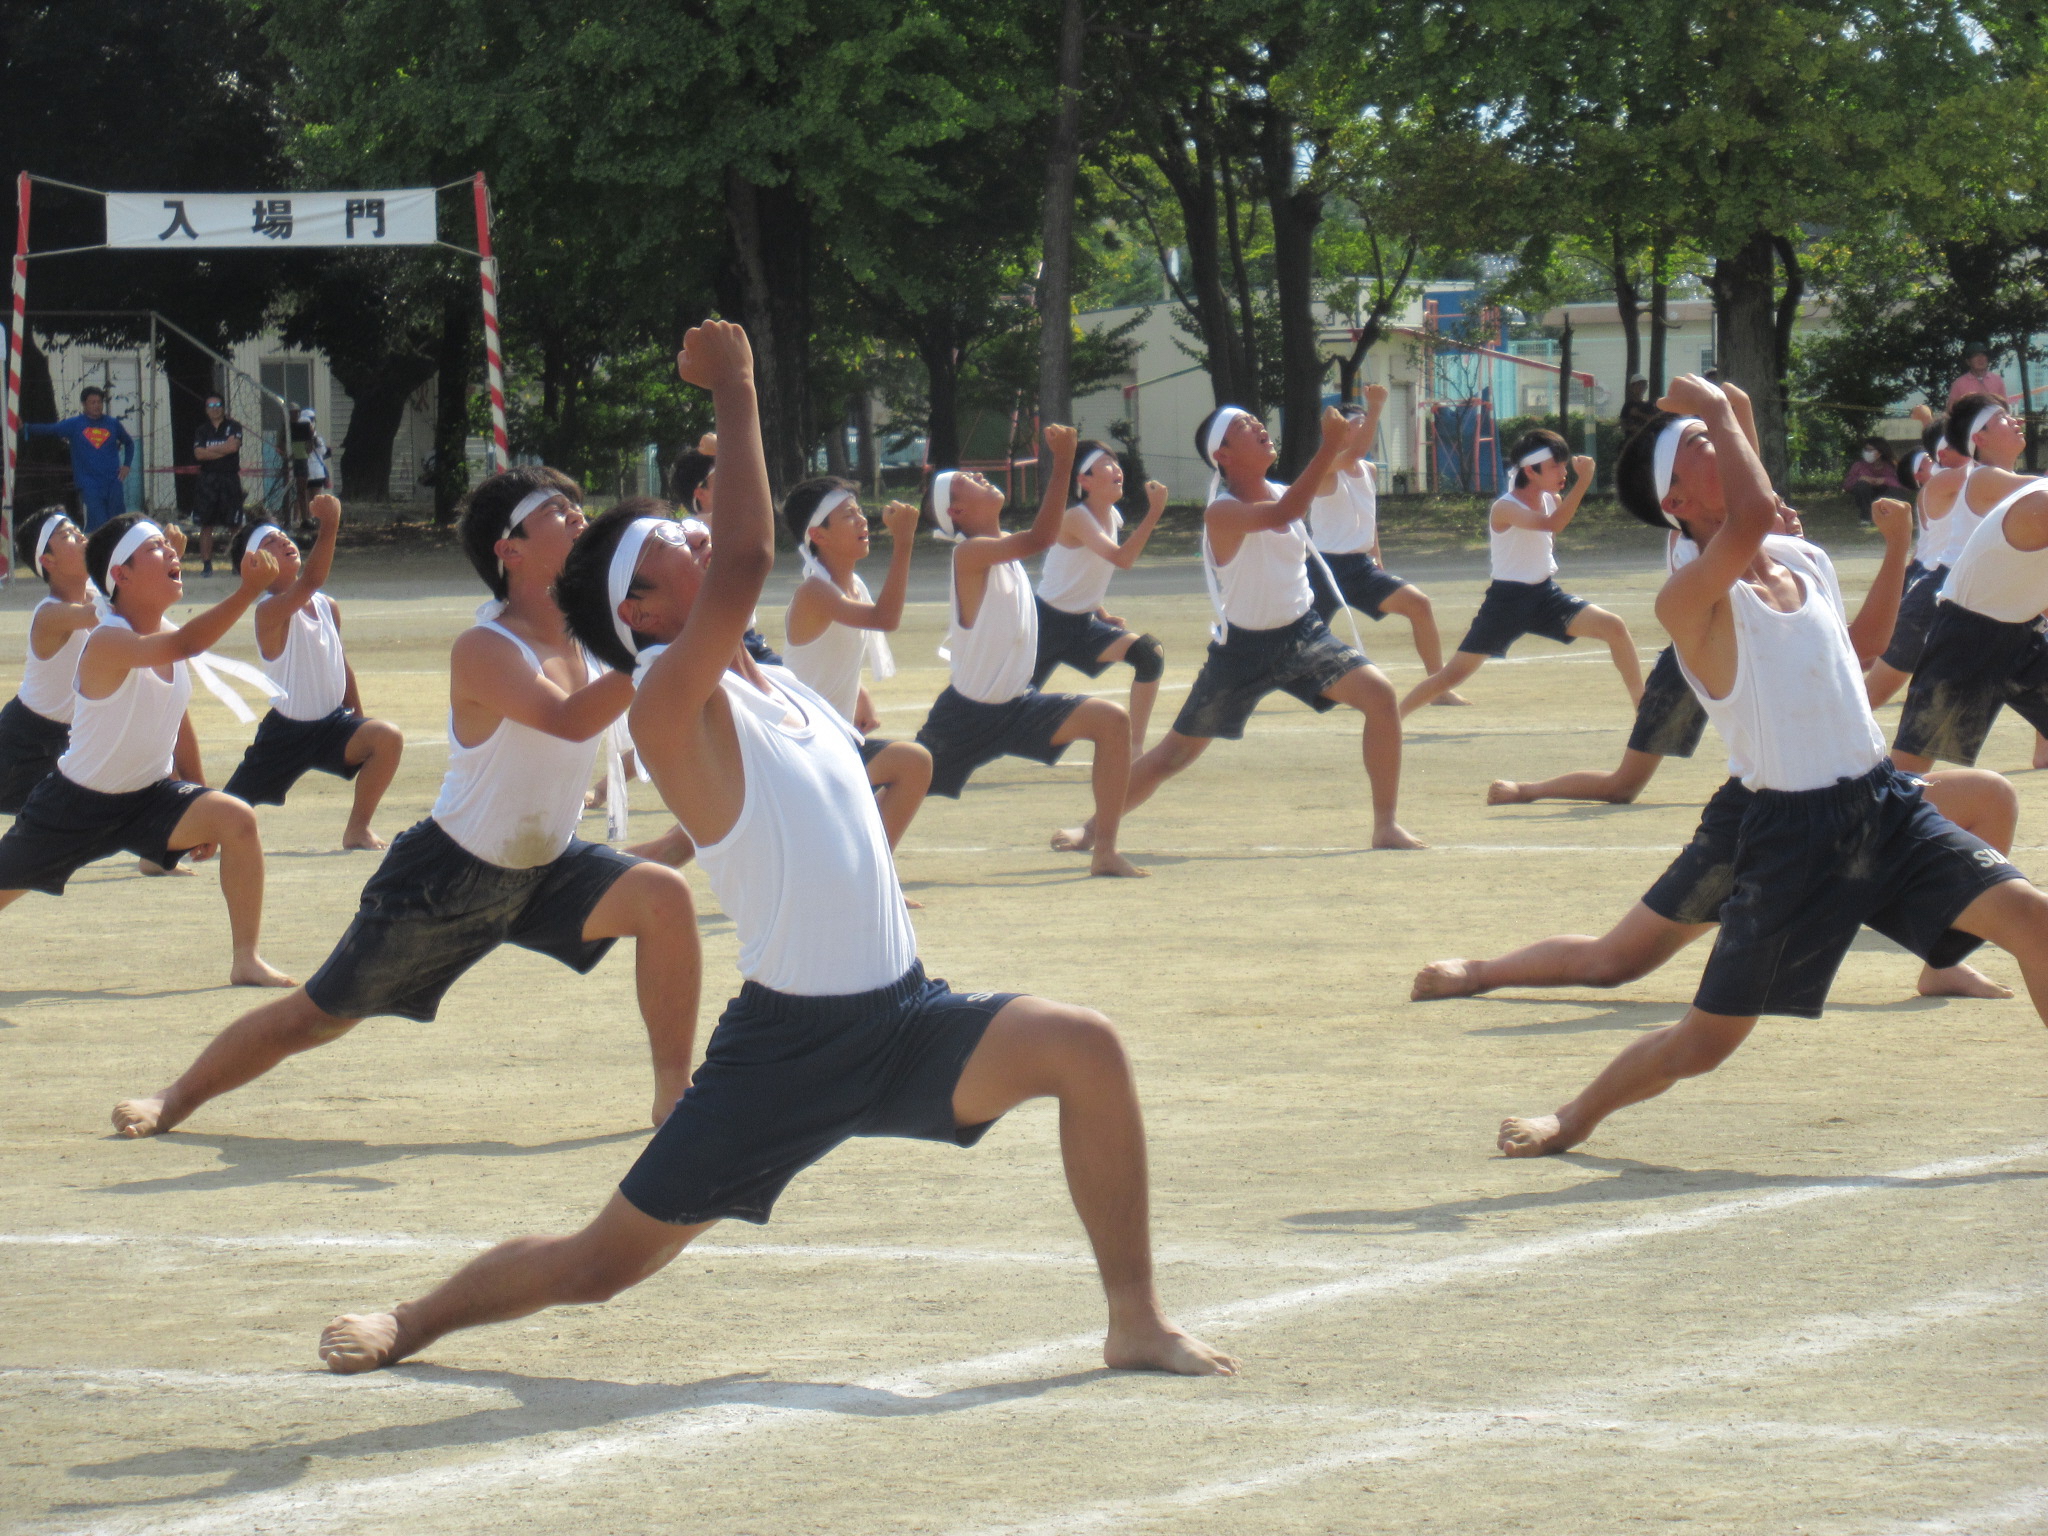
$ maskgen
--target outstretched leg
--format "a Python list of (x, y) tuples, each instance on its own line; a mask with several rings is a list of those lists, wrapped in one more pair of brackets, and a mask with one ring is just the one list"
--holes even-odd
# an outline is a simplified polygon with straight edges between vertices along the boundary
[(371, 829), (371, 820), (398, 770), (403, 755), (404, 739), (402, 731), (390, 722), (373, 719), (363, 721), (350, 738), (344, 755), (349, 765), (361, 764), (354, 781), (354, 798), (342, 841), (343, 849), (382, 850), (388, 844)]
[(687, 882), (673, 868), (645, 862), (621, 874), (592, 909), (581, 934), (586, 941), (631, 936), (635, 941), (636, 992), (651, 1051), (656, 1082), (651, 1121), (659, 1126), (689, 1084), (701, 984), (701, 955), (693, 903)]
[(1185, 1374), (1235, 1374), (1235, 1360), (1185, 1333), (1164, 1314), (1154, 1283), (1149, 1222), (1148, 1176), (1142, 1115), (1128, 1058), (1112, 1026), (1098, 1013), (1033, 997), (1019, 997), (995, 1015), (962, 1072), (953, 1096), (954, 1120), (962, 1126), (986, 1123), (1030, 1098), (1057, 1098), (1062, 1156), (1071, 1195), (1093, 1249), (1108, 1300), (1109, 1324), (1103, 1359), (1112, 1368), (1165, 1370)]
[(1476, 672), (1487, 658), (1484, 654), (1456, 651), (1444, 666), (1426, 677), (1399, 704), (1399, 714), (1404, 718), (1416, 709), (1432, 702), (1440, 696), (1449, 692)]
[[(1126, 814), (1146, 802), (1166, 780), (1185, 770), (1206, 750), (1212, 738), (1189, 737), (1170, 729), (1160, 742), (1146, 752), (1131, 765), (1124, 809)], [(1060, 830), (1054, 834), (1050, 845), (1057, 851), (1088, 851), (1095, 846), (1096, 823), (1092, 817), (1080, 827)]]
[(244, 1014), (214, 1039), (176, 1082), (155, 1096), (120, 1101), (113, 1110), (113, 1124), (119, 1133), (130, 1138), (148, 1136), (173, 1129), (206, 1102), (256, 1079), (290, 1056), (327, 1044), (352, 1029), (360, 1020), (331, 1016), (317, 1007), (302, 987)]
[(1100, 698), (1083, 701), (1067, 718), (1051, 739), (1058, 746), (1085, 739), (1094, 743), (1092, 782), (1095, 811), (1086, 825), (1092, 853), (1090, 873), (1097, 876), (1143, 877), (1150, 873), (1128, 862), (1117, 850), (1117, 834), (1125, 810), (1131, 778), (1129, 718), (1121, 706)]
[(1952, 926), (1980, 937), (2009, 952), (2019, 964), (2032, 1002), (2043, 1022), (2048, 1024), (2048, 895), (2024, 880), (2003, 881), (1974, 899)]
[(167, 845), (176, 852), (208, 843), (219, 848), (221, 889), (229, 912), (232, 948), (230, 982), (234, 985), (295, 987), (293, 979), (269, 966), (258, 954), (265, 880), (264, 860), (255, 812), (244, 802), (215, 790), (195, 798), (176, 826)]
[(580, 1232), (565, 1236), (528, 1236), (501, 1243), (469, 1263), (425, 1297), (399, 1305), (390, 1313), (338, 1315), (322, 1331), (318, 1353), (331, 1371), (349, 1375), (397, 1363), (452, 1331), (516, 1319), (550, 1306), (604, 1302), (662, 1269), (713, 1222), (680, 1227), (649, 1218), (615, 1192), (596, 1218)]
[(1134, 672), (1127, 708), (1130, 726), (1131, 752), (1134, 759), (1143, 753), (1150, 720), (1158, 695), (1161, 654), (1157, 640), (1144, 636), (1145, 647), (1137, 658), (1131, 656), (1132, 649), (1142, 638), (1134, 632), (1126, 632), (1103, 649), (1096, 660), (1106, 663), (1129, 661)]
[[(1427, 674), (1433, 674), (1443, 669), (1443, 662), (1440, 637), (1431, 601), (1423, 591), (1412, 584), (1405, 584), (1379, 603), (1383, 613), (1401, 616), (1409, 621), (1414, 646)], [(1470, 702), (1451, 692), (1445, 692), (1431, 702), (1443, 705), (1463, 705)]]
[(1625, 623), (1618, 615), (1590, 604), (1578, 612), (1567, 626), (1567, 633), (1573, 636), (1599, 639), (1608, 646), (1615, 666), (1625, 685), (1632, 705), (1640, 705), (1643, 689), (1640, 661), (1634, 641)]
[(1659, 968), (1697, 938), (1712, 931), (1716, 923), (1680, 924), (1661, 917), (1638, 901), (1608, 933), (1596, 938), (1580, 935), (1559, 935), (1537, 941), (1493, 960), (1453, 959), (1432, 962), (1417, 973), (1410, 1000), (1423, 1001), (1478, 995), (1503, 987), (1574, 986), (1609, 988), (1626, 984)]
[(1660, 1094), (1678, 1081), (1714, 1070), (1738, 1048), (1753, 1028), (1757, 1019), (1709, 1014), (1692, 1007), (1679, 1023), (1644, 1034), (1624, 1049), (1586, 1089), (1552, 1115), (1508, 1118), (1502, 1124), (1496, 1141), (1500, 1151), (1510, 1157), (1529, 1157), (1564, 1151), (1584, 1141), (1598, 1124), (1617, 1110)]
[(1610, 772), (1578, 771), (1535, 782), (1496, 780), (1488, 788), (1486, 799), (1489, 805), (1529, 803), (1547, 799), (1585, 800), (1617, 804), (1632, 804), (1662, 763), (1662, 756), (1626, 747), (1620, 764)]
[(1402, 742), (1401, 710), (1390, 682), (1375, 666), (1359, 665), (1322, 691), (1324, 697), (1356, 709), (1363, 715), (1362, 753), (1374, 810), (1372, 848), (1416, 850), (1428, 846), (1401, 827), (1396, 818), (1401, 770)]
[(897, 846), (927, 795), (932, 775), (932, 758), (928, 749), (915, 742), (890, 742), (867, 765), (867, 780), (876, 791), (877, 805), (891, 850)]

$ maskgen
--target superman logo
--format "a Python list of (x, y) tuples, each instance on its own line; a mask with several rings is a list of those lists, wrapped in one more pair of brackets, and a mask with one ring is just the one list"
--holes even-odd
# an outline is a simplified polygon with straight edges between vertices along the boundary
[(82, 434), (87, 443), (95, 450), (104, 448), (113, 436), (108, 427), (86, 427)]

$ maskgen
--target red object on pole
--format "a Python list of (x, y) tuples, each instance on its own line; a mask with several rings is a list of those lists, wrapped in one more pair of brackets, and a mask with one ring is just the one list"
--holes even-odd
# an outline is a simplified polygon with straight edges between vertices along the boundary
[(473, 186), (481, 278), (488, 387), (492, 418), (494, 469), (502, 472), (510, 467), (509, 446), (498, 308), (498, 269), (491, 245), (489, 199), (484, 173), (474, 174)]
[(0, 490), (0, 580), (9, 574), (10, 562), (7, 556), (18, 476), (18, 459), (21, 430), (19, 405), (24, 338), (31, 189), (30, 176), (24, 170), (17, 178), (17, 240), (12, 269), (12, 309), (8, 335), (4, 401), (4, 490)]

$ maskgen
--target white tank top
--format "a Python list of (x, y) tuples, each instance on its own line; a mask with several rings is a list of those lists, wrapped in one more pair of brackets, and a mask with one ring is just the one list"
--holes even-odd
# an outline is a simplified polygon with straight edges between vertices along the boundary
[[(191, 696), (190, 675), (185, 661), (173, 663), (169, 681), (147, 666), (131, 670), (114, 692), (105, 699), (93, 700), (76, 691), (69, 747), (56, 766), (69, 780), (85, 788), (113, 795), (139, 790), (171, 777), (177, 733)], [(110, 616), (102, 624), (133, 628), (118, 616)]]
[[(430, 816), (465, 850), (485, 862), (511, 869), (533, 868), (559, 858), (576, 830), (604, 731), (583, 742), (570, 742), (505, 718), (482, 743), (465, 747), (457, 737), (451, 708), (448, 727), (449, 756), (442, 786)], [(535, 672), (542, 670), (539, 658), (521, 638), (496, 622), (479, 625), (511, 641)], [(599, 670), (586, 655), (584, 664), (594, 678)]]
[[(1235, 555), (1227, 565), (1217, 565), (1205, 525), (1202, 546), (1204, 560), (1216, 583), (1215, 600), (1226, 623), (1247, 630), (1273, 630), (1295, 623), (1314, 603), (1306, 570), (1310, 537), (1301, 519), (1278, 529), (1246, 532)], [(1276, 501), (1284, 494), (1286, 488), (1268, 481), (1268, 495)], [(1216, 501), (1237, 500), (1226, 491)]]
[[(1093, 550), (1079, 545), (1070, 547), (1056, 542), (1045, 554), (1037, 588), (1038, 597), (1052, 607), (1073, 614), (1090, 613), (1102, 605), (1117, 567)], [(1110, 513), (1109, 537), (1116, 540), (1125, 524), (1121, 512), (1112, 506)], [(1093, 519), (1094, 513), (1083, 504), (1068, 508), (1065, 516), (1068, 523), (1077, 517)]]
[(835, 996), (871, 991), (898, 981), (916, 960), (916, 942), (873, 794), (856, 746), (859, 738), (820, 696), (789, 675), (763, 668), (772, 692), (764, 693), (730, 670), (721, 678), (739, 741), (745, 779), (743, 804), (733, 828), (717, 843), (698, 846), (696, 855), (717, 899), (737, 930), (741, 975), (775, 991), (802, 996)]
[[(1526, 505), (1510, 495), (1496, 498), (1488, 513), (1491, 579), (1537, 585), (1549, 580), (1558, 569), (1554, 556), (1554, 536), (1548, 532), (1511, 524), (1504, 530), (1495, 529), (1492, 519), (1492, 508), (1510, 502), (1517, 510), (1528, 511)], [(1556, 495), (1545, 492), (1541, 509), (1546, 515), (1555, 511), (1558, 504)]]
[[(820, 695), (849, 723), (853, 720), (857, 706), (863, 660), (867, 652), (869, 632), (831, 621), (814, 641), (802, 644), (786, 640), (784, 652), (787, 667), (809, 688)], [(872, 603), (870, 592), (858, 574), (853, 575), (853, 597), (864, 603)]]
[[(1940, 564), (1939, 553), (1945, 544), (1947, 535), (1946, 519), (1927, 520), (1917, 517), (1918, 528), (1912, 560), (1926, 570), (1932, 570)], [(1916, 499), (1916, 508), (1924, 504), (1924, 489)]]
[(321, 720), (342, 705), (346, 691), (346, 664), (333, 602), (323, 593), (316, 592), (288, 621), (283, 649), (277, 658), (264, 660), (265, 671), (286, 692), (271, 703), (279, 714), (297, 721)]
[(2048, 486), (2048, 480), (2036, 479), (2018, 488), (1985, 514), (1961, 552), (1954, 558), (1942, 591), (1943, 599), (1989, 618), (2008, 623), (2030, 622), (2048, 608), (2048, 550), (2022, 551), (2010, 546), (2003, 525), (2013, 503)]
[(1005, 703), (1027, 692), (1035, 666), (1038, 634), (1036, 607), (1028, 577), (1018, 561), (999, 561), (988, 568), (984, 596), (972, 629), (963, 628), (959, 619), (956, 558), (949, 596), (947, 640), (953, 689), (966, 697), (984, 703)]
[(1326, 554), (1370, 553), (1376, 541), (1376, 483), (1374, 467), (1366, 460), (1360, 474), (1338, 473), (1336, 490), (1330, 496), (1319, 496), (1312, 502), (1308, 520), (1314, 546)]
[(1736, 679), (1726, 698), (1712, 700), (1680, 659), (1681, 668), (1729, 750), (1729, 770), (1751, 789), (1793, 791), (1817, 789), (1865, 774), (1885, 756), (1883, 738), (1869, 707), (1861, 668), (1849, 637), (1845, 606), (1831, 561), (1818, 547), (1788, 536), (1769, 535), (1763, 549), (1798, 577), (1805, 601), (1790, 614), (1772, 608), (1743, 580), (1729, 588), (1736, 643)]
[(1963, 483), (1957, 491), (1948, 514), (1938, 521), (1943, 533), (1934, 564), (1944, 567), (1953, 566), (1983, 519), (1970, 508), (1967, 495), (1968, 483), (1977, 466), (1974, 462), (1965, 468)]
[[(52, 720), (69, 723), (73, 720), (76, 696), (74, 686), (78, 659), (91, 632), (90, 628), (81, 628), (71, 633), (53, 656), (46, 660), (36, 656), (32, 641), (27, 645), (23, 673), (18, 693), (23, 704), (36, 713)], [(35, 616), (44, 606), (61, 605), (55, 597), (45, 597), (30, 614), (30, 633), (32, 637)]]

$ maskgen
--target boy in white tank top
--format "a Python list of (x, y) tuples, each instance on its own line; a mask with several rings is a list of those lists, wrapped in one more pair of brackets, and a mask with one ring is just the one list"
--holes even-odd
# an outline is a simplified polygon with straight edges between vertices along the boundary
[[(1644, 685), (1634, 642), (1621, 618), (1563, 590), (1555, 580), (1554, 538), (1573, 520), (1592, 482), (1595, 464), (1588, 456), (1573, 457), (1564, 439), (1554, 431), (1538, 430), (1524, 434), (1509, 451), (1511, 488), (1494, 501), (1489, 511), (1491, 580), (1477, 614), (1450, 661), (1415, 687), (1400, 703), (1403, 717), (1471, 677), (1489, 657), (1505, 657), (1515, 641), (1531, 633), (1567, 645), (1584, 636), (1605, 642), (1633, 705), (1640, 704)], [(1567, 470), (1575, 479), (1567, 491)]]
[(1036, 517), (1028, 529), (1006, 535), (1000, 526), (1005, 495), (978, 473), (946, 470), (934, 475), (930, 488), (932, 512), (940, 538), (952, 540), (948, 640), (951, 681), (934, 703), (916, 738), (933, 756), (932, 794), (958, 799), (973, 771), (1005, 755), (1052, 765), (1077, 741), (1093, 742), (1091, 827), (1100, 829), (1083, 847), (1065, 834), (1054, 835), (1055, 849), (1091, 852), (1090, 875), (1140, 878), (1148, 874), (1118, 852), (1117, 839), (1131, 776), (1131, 731), (1127, 711), (1109, 699), (1039, 692), (1031, 683), (1037, 657), (1036, 604), (1023, 562), (1051, 546), (1061, 532), (1078, 435), (1070, 426), (1051, 425), (1044, 432), (1053, 457)]
[(19, 522), (15, 538), (16, 568), (34, 570), (45, 581), (48, 594), (32, 611), (21, 691), (0, 710), (0, 812), (18, 814), (32, 789), (52, 770), (68, 745), (74, 706), (73, 684), (78, 656), (99, 617), (89, 593), (85, 559), (86, 537), (61, 507), (50, 507)]
[[(183, 1123), (199, 1106), (270, 1071), (286, 1058), (340, 1038), (366, 1017), (385, 1014), (430, 1023), (453, 983), (503, 943), (517, 944), (587, 975), (622, 936), (636, 939), (636, 990), (655, 1068), (652, 1121), (658, 1125), (687, 1085), (700, 979), (700, 958), (689, 886), (673, 869), (574, 836), (600, 741), (631, 700), (631, 680), (593, 667), (567, 631), (551, 588), (584, 524), (579, 486), (556, 470), (525, 465), (484, 479), (464, 503), (460, 525), (462, 547), (494, 598), (454, 643), (451, 655), (448, 768), (433, 813), (396, 837), (363, 891), (358, 914), (307, 985), (234, 1021), (166, 1090), (116, 1104), (113, 1124), (126, 1137), (148, 1136)], [(257, 549), (245, 554), (245, 571), (260, 561), (269, 586), (270, 556)]]
[(850, 482), (828, 477), (800, 483), (784, 501), (784, 519), (798, 547), (804, 571), (785, 616), (785, 666), (826, 699), (863, 737), (860, 750), (892, 850), (898, 844), (929, 790), (933, 766), (929, 752), (917, 743), (885, 740), (870, 734), (881, 726), (860, 675), (865, 662), (881, 676), (893, 675), (894, 664), (883, 635), (894, 631), (901, 621), (920, 510), (914, 504), (890, 501), (881, 515), (892, 540), (891, 563), (879, 598), (871, 595), (855, 569), (869, 551), (868, 519)]
[(747, 984), (722, 1017), (691, 1088), (595, 1219), (575, 1235), (514, 1240), (477, 1259), (429, 1294), (386, 1313), (336, 1317), (321, 1335), (321, 1357), (343, 1374), (388, 1366), (453, 1331), (609, 1297), (654, 1275), (719, 1218), (763, 1222), (793, 1176), (853, 1135), (903, 1136), (971, 1146), (1008, 1110), (1032, 1097), (1056, 1096), (1065, 1167), (1109, 1297), (1108, 1365), (1201, 1374), (1229, 1373), (1235, 1362), (1176, 1328), (1163, 1313), (1152, 1280), (1142, 1119), (1126, 1056), (1106, 1020), (1087, 1010), (1011, 994), (960, 994), (925, 976), (851, 730), (816, 692), (753, 663), (741, 639), (775, 559), (773, 517), (746, 338), (739, 326), (713, 320), (686, 335), (677, 370), (713, 393), (725, 464), (708, 559), (667, 537), (658, 521), (615, 510), (599, 520), (561, 578), (562, 601), (580, 638), (602, 657), (641, 675), (632, 732), (665, 800), (691, 837), (737, 932)]
[(2048, 731), (2048, 640), (2043, 639), (2040, 612), (2048, 606), (2048, 572), (2034, 539), (2045, 482), (2014, 472), (2024, 445), (2022, 422), (1998, 402), (1975, 396), (1951, 417), (1951, 441), (1962, 428), (1978, 464), (1957, 496), (1953, 517), (1970, 516), (1978, 525), (1960, 549), (1953, 550), (1924, 650), (1912, 679), (1894, 741), (1892, 760), (1908, 771), (1922, 771), (1938, 758), (1973, 765), (2001, 709), (2010, 707), (2035, 729), (2033, 765), (2044, 765), (2042, 734)]
[[(1239, 740), (1259, 703), (1272, 692), (1284, 692), (1321, 714), (1344, 704), (1362, 715), (1362, 753), (1371, 796), (1372, 848), (1415, 849), (1427, 846), (1397, 822), (1403, 736), (1393, 687), (1358, 649), (1337, 639), (1315, 608), (1307, 572), (1312, 548), (1304, 522), (1317, 487), (1339, 461), (1362, 450), (1363, 428), (1332, 407), (1322, 414), (1320, 448), (1291, 487), (1280, 487), (1265, 478), (1278, 457), (1266, 426), (1248, 411), (1227, 405), (1212, 412), (1196, 431), (1196, 447), (1216, 472), (1202, 530), (1205, 568), (1218, 620), (1204, 663), (1170, 731), (1133, 765), (1128, 808), (1140, 806), (1167, 780), (1192, 765), (1215, 738)], [(1059, 835), (1054, 847), (1088, 847), (1093, 824)]]
[[(1650, 460), (1656, 515), (1694, 540), (1702, 553), (1668, 580), (1656, 607), (1692, 683), (1730, 748), (1731, 766), (1748, 790), (1718, 936), (1693, 1004), (1682, 1022), (1636, 1039), (1580, 1094), (1552, 1115), (1505, 1120), (1497, 1144), (1509, 1156), (1536, 1156), (1577, 1146), (1607, 1115), (1720, 1065), (1743, 1041), (1763, 1012), (1818, 1017), (1835, 973), (1861, 925), (1866, 923), (1936, 966), (1952, 965), (1987, 938), (2018, 958), (2034, 996), (2048, 995), (2048, 903), (1997, 849), (1944, 820), (1923, 798), (1920, 785), (1887, 762), (1862, 689), (1858, 656), (1876, 648), (1852, 639), (1829, 569), (1800, 541), (1771, 537), (1776, 497), (1724, 391), (1688, 375), (1671, 388)], [(1876, 613), (1888, 634), (1904, 564), (1906, 520), (1895, 504)]]
[(255, 565), (233, 595), (177, 627), (164, 616), (182, 597), (181, 534), (175, 542), (141, 514), (124, 514), (102, 525), (85, 543), (87, 570), (109, 605), (109, 617), (92, 630), (78, 656), (69, 746), (55, 769), (32, 790), (0, 846), (0, 908), (32, 889), (61, 896), (70, 875), (85, 864), (123, 849), (166, 871), (187, 853), (201, 858), (218, 849), (232, 941), (230, 983), (236, 985), (291, 987), (292, 982), (259, 956), (265, 865), (253, 811), (237, 799), (176, 776), (190, 687), (187, 665), (228, 632), (275, 572), (267, 559)]
[(1915, 490), (1915, 516), (1920, 530), (1914, 562), (1909, 563), (1898, 623), (1884, 655), (1872, 663), (1866, 675), (1866, 691), (1874, 710), (1890, 700), (1920, 664), (1948, 568), (1950, 539), (1955, 527), (1950, 515), (1967, 476), (1948, 470), (1966, 468), (1970, 461), (1949, 448), (1944, 439), (1946, 419), (1926, 428), (1922, 442), (1931, 446), (1912, 454), (1901, 468), (1907, 483)]
[(248, 803), (282, 805), (294, 784), (308, 771), (318, 770), (354, 782), (354, 798), (341, 843), (342, 849), (380, 850), (387, 846), (369, 825), (403, 758), (403, 734), (395, 724), (363, 716), (357, 680), (341, 646), (339, 606), (323, 591), (331, 568), (342, 508), (337, 498), (325, 493), (314, 496), (309, 509), (318, 534), (303, 562), (293, 539), (273, 524), (259, 524), (239, 531), (229, 549), (229, 566), (236, 571), (250, 546), (265, 549), (278, 563), (278, 574), (255, 610), (258, 652), (287, 693), (269, 709), (225, 790)]

